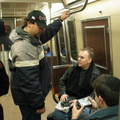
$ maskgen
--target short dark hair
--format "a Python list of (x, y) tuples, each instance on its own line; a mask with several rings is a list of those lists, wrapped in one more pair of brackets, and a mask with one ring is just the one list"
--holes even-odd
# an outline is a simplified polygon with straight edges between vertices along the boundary
[(33, 24), (35, 23), (35, 21), (31, 19), (25, 18), (24, 21), (24, 25), (26, 28), (27, 24), (28, 21)]
[(83, 51), (87, 51), (89, 54), (89, 56), (92, 60), (94, 57), (94, 52), (93, 48), (87, 47), (80, 50)]
[(118, 78), (108, 74), (103, 74), (101, 75), (96, 79), (93, 81), (92, 86), (97, 95), (97, 96), (101, 96), (104, 100), (108, 106), (112, 106), (120, 104), (119, 103), (119, 93), (120, 83), (120, 79), (118, 79)]

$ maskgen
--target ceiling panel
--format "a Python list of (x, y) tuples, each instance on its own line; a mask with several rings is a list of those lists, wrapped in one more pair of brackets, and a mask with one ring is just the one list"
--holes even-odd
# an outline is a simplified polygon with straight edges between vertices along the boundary
[(17, 16), (15, 17), (19, 16), (17, 17), (21, 16), (25, 16), (31, 11), (35, 9), (42, 9), (47, 6), (48, 6), (48, 2), (53, 3), (59, 3), (62, 1), (60, 0), (51, 0), (53, 1), (49, 0), (0, 0), (0, 7), (2, 11), (2, 17), (12, 17)]
[(60, 0), (0, 0), (0, 2), (28, 2), (26, 3), (31, 2), (52, 2), (57, 3), (62, 1)]

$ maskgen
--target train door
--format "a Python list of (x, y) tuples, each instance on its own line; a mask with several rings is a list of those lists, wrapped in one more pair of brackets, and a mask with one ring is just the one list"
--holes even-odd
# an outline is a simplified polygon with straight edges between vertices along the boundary
[(105, 18), (103, 18), (94, 20), (90, 20), (82, 21), (83, 36), (84, 46), (84, 47), (88, 46), (93, 48), (95, 53), (95, 55), (94, 60), (97, 66), (102, 72), (103, 73), (112, 74), (111, 56), (110, 45), (110, 35), (109, 18), (107, 17)]

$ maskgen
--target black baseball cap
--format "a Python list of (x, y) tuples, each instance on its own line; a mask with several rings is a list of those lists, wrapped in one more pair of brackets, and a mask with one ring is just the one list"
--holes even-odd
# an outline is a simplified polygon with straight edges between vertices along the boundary
[(6, 24), (0, 17), (0, 43), (5, 45), (8, 46), (12, 45), (13, 43), (12, 42), (7, 35), (6, 30)]
[(43, 28), (48, 28), (48, 26), (46, 24), (46, 17), (44, 13), (39, 10), (35, 10), (31, 11), (28, 15), (27, 19), (31, 20), (29, 19), (31, 19), (35, 21), (37, 23), (38, 27)]

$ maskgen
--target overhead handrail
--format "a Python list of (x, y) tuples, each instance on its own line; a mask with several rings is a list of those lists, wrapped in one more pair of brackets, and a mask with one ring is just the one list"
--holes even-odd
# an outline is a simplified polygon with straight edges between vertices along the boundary
[[(83, 4), (81, 8), (81, 6), (73, 8), (68, 7), (70, 6), (65, 6), (62, 0), (61, 0), (63, 4), (64, 8), (65, 9), (69, 9), (70, 10), (69, 14), (72, 14), (83, 11), (86, 7), (88, 2), (88, 0), (85, 0), (84, 4)], [(59, 12), (64, 10), (62, 9), (63, 10), (57, 11), (55, 15), (51, 16), (50, 20), (51, 18), (51, 20), (57, 18), (61, 15), (61, 12)], [(77, 9), (77, 10), (76, 11), (76, 9)]]
[[(86, 7), (87, 6), (88, 0), (85, 0), (85, 2), (84, 3), (83, 6), (80, 8), (80, 6), (79, 7), (71, 8), (71, 9), (69, 9), (68, 7), (64, 5), (63, 0), (61, 0), (65, 8), (68, 8), (69, 10), (70, 10), (69, 14), (73, 14), (74, 13), (80, 12), (83, 11)], [(74, 9), (78, 9), (78, 10), (74, 10)], [(79, 8), (80, 8), (80, 9)], [(74, 11), (73, 10), (74, 10)]]

